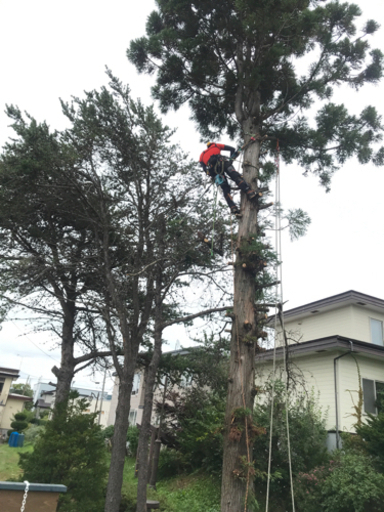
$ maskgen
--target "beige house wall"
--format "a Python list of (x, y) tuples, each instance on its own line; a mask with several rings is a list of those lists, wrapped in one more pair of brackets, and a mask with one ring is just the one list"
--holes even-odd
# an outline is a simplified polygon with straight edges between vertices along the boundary
[(7, 401), (8, 396), (12, 383), (14, 379), (11, 377), (5, 377), (5, 379), (2, 391), (0, 395), (0, 428), (10, 428), (7, 426), (3, 426), (9, 423), (7, 419), (8, 414), (6, 411)]
[[(292, 369), (297, 375), (297, 379), (301, 384), (298, 391), (303, 391), (304, 389), (309, 393), (313, 392), (324, 415), (326, 415), (326, 429), (330, 430), (335, 428), (335, 400), (334, 389), (333, 366), (333, 356), (328, 353), (321, 353), (316, 355), (294, 358), (292, 361), (293, 365)], [(272, 361), (265, 362), (256, 362), (256, 385), (262, 387), (269, 378), (272, 378)], [(283, 363), (281, 360), (276, 362), (277, 376), (281, 378), (283, 375)], [(257, 400), (263, 400), (265, 395), (261, 394), (257, 395)]]
[[(371, 341), (370, 322), (370, 318), (376, 319), (384, 323), (384, 315), (377, 312), (366, 307), (360, 307), (356, 305), (350, 305), (324, 312), (315, 313), (308, 317), (293, 321), (285, 320), (286, 331), (294, 338), (289, 343), (298, 342), (305, 342), (329, 336), (333, 336), (337, 335), (370, 343)], [(279, 345), (281, 345), (281, 334), (279, 337)]]
[(13, 420), (13, 415), (22, 411), (24, 407), (24, 402), (19, 399), (8, 398), (7, 402), (2, 415), (0, 427), (3, 429), (11, 429), (11, 423)]
[[(384, 382), (384, 361), (379, 359), (373, 359), (355, 353), (354, 357), (347, 355), (338, 361), (338, 368), (339, 410), (340, 430), (349, 431), (353, 431), (353, 425), (356, 421), (354, 406), (358, 404), (358, 400), (359, 380), (358, 367), (362, 378)], [(363, 412), (363, 419), (368, 416)]]
[[(306, 390), (313, 393), (318, 400), (318, 404), (326, 416), (326, 430), (336, 430), (336, 406), (334, 372), (334, 358), (340, 355), (347, 354), (336, 361), (337, 369), (336, 373), (337, 383), (337, 390), (339, 431), (353, 432), (356, 419), (354, 405), (357, 405), (359, 385), (359, 378), (357, 364), (360, 370), (361, 379), (365, 378), (384, 382), (384, 361), (366, 357), (357, 353), (352, 356), (347, 352), (337, 351), (332, 351), (321, 353), (313, 353), (307, 356), (292, 358), (292, 369), (303, 383)], [(256, 379), (256, 385), (263, 387), (267, 379), (272, 377), (272, 361), (266, 362), (257, 362), (256, 367), (257, 374)], [(283, 374), (283, 366), (282, 361), (276, 361), (277, 376)], [(263, 395), (259, 394), (258, 399), (263, 401)]]

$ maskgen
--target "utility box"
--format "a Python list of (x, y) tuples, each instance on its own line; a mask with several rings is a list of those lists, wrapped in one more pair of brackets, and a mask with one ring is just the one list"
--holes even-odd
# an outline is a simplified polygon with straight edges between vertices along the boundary
[[(38, 484), (30, 483), (25, 506), (24, 512), (56, 512), (58, 500), (61, 493), (67, 492), (67, 487), (63, 485), (49, 484)], [(6, 482), (0, 481), (0, 512), (20, 512), (25, 492), (26, 484), (18, 482)]]

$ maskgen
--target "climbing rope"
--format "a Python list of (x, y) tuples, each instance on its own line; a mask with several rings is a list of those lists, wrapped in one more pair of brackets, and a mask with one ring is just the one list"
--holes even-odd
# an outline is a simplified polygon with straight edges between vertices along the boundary
[(20, 512), (24, 512), (25, 510), (25, 509), (27, 498), (28, 493), (29, 489), (29, 485), (30, 485), (28, 481), (24, 481), (25, 487), (26, 485), (24, 493), (21, 507)]
[(211, 247), (211, 258), (214, 254), (213, 248), (214, 246), (214, 238), (215, 222), (216, 218), (217, 202), (218, 191), (218, 187), (215, 188), (214, 197), (214, 209), (213, 222), (211, 240), (212, 238)]
[[(270, 485), (271, 473), (272, 449), (273, 428), (274, 398), (276, 374), (277, 319), (280, 319), (281, 328), (285, 338), (285, 332), (284, 317), (282, 308), (283, 300), (282, 269), (281, 219), (280, 198), (280, 154), (279, 142), (277, 140), (275, 160), (276, 173), (275, 190), (275, 202), (276, 206), (275, 225), (275, 248), (277, 257), (275, 266), (276, 284), (276, 299), (277, 303), (275, 307), (274, 330), (275, 334), (273, 354), (272, 382), (271, 399), (270, 431), (268, 467), (266, 502), (266, 512), (269, 510)], [(286, 354), (286, 347), (283, 347), (284, 359), (284, 369), (286, 382), (285, 403), (286, 418), (288, 459), (292, 507), (292, 512), (295, 512), (294, 490), (292, 469), (289, 418), (288, 409), (289, 404), (288, 393), (288, 378)]]

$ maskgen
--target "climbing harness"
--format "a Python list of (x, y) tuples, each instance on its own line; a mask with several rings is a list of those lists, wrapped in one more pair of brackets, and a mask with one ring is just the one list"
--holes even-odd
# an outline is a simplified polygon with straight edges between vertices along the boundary
[[(275, 161), (276, 172), (275, 193), (276, 214), (275, 217), (275, 249), (277, 257), (275, 266), (276, 284), (275, 290), (277, 302), (275, 306), (274, 328), (275, 336), (273, 352), (272, 384), (271, 397), (270, 432), (267, 484), (266, 501), (266, 512), (270, 511), (269, 510), (270, 482), (271, 476), (272, 448), (273, 428), (274, 398), (276, 371), (277, 319), (280, 318), (281, 327), (284, 334), (285, 332), (284, 317), (282, 308), (283, 300), (282, 272), (281, 227), (280, 190), (280, 173), (279, 142), (277, 139)], [(292, 507), (292, 512), (295, 512), (295, 507), (292, 466), (288, 408), (288, 379), (286, 355), (286, 347), (284, 347), (284, 367), (286, 380), (285, 405), (287, 433), (287, 446), (291, 493)]]
[(29, 485), (30, 485), (28, 481), (24, 481), (25, 486), (26, 485), (24, 493), (21, 507), (20, 512), (24, 512), (25, 510), (25, 509), (27, 498), (28, 493), (29, 489)]

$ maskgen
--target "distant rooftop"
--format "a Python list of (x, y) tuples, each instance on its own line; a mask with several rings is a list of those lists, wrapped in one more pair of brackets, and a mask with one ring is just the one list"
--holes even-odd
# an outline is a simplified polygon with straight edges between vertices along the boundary
[(19, 370), (17, 369), (8, 368), (4, 367), (0, 367), (0, 376), (8, 377), (12, 377), (16, 380), (19, 376)]

